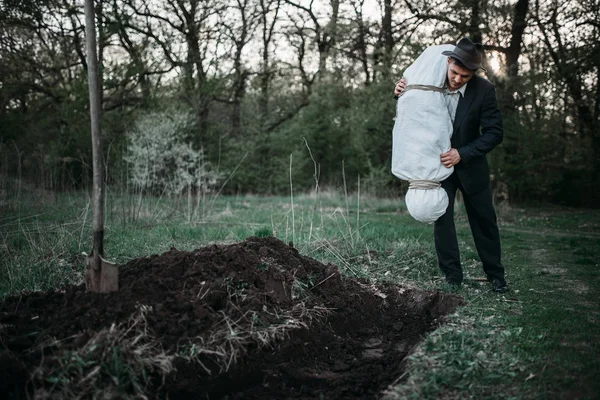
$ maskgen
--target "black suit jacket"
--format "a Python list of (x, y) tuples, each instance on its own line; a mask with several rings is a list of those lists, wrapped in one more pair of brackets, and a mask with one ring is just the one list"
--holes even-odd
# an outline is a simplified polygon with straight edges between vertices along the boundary
[(452, 147), (457, 149), (461, 157), (461, 161), (454, 167), (456, 174), (467, 194), (475, 193), (486, 188), (490, 182), (489, 167), (485, 155), (501, 142), (503, 138), (502, 118), (498, 107), (495, 88), (490, 82), (483, 78), (476, 75), (468, 82), (464, 96), (459, 100), (454, 122), (454, 129), (451, 141)]

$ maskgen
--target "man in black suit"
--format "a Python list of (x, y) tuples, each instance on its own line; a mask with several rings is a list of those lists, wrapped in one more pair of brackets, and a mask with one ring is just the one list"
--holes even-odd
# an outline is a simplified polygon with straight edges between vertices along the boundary
[[(495, 88), (489, 81), (475, 74), (481, 67), (481, 54), (475, 44), (467, 38), (462, 38), (452, 51), (443, 51), (441, 55), (448, 56), (448, 70), (446, 82), (446, 101), (450, 115), (453, 119), (453, 134), (451, 138), (451, 150), (440, 155), (441, 163), (448, 168), (455, 167), (452, 175), (441, 183), (448, 195), (449, 203), (446, 213), (435, 222), (434, 233), (436, 250), (440, 268), (449, 284), (460, 285), (463, 279), (458, 243), (454, 221), (454, 203), (457, 189), (462, 192), (469, 222), (477, 250), (487, 277), (494, 291), (502, 293), (508, 291), (501, 259), (500, 241), (496, 215), (493, 205), (488, 164), (485, 155), (501, 142), (503, 137), (503, 129), (501, 115), (498, 107)], [(396, 85), (395, 96), (400, 95), (408, 82), (403, 79)]]

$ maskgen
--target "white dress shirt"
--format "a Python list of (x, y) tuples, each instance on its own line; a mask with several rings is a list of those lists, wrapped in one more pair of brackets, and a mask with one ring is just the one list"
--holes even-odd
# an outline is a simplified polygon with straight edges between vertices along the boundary
[(447, 85), (445, 86), (446, 92), (445, 100), (448, 108), (448, 111), (450, 115), (452, 123), (454, 123), (457, 107), (461, 96), (464, 97), (465, 91), (468, 83), (457, 90), (453, 91), (448, 90)]

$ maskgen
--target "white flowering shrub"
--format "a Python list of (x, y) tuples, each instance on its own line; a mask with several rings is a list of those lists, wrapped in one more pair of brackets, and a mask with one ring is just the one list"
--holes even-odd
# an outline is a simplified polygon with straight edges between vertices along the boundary
[(198, 193), (207, 193), (217, 184), (217, 175), (205, 159), (202, 149), (195, 149), (189, 140), (194, 126), (194, 121), (191, 114), (183, 111), (161, 111), (142, 115), (137, 120), (134, 127), (127, 135), (128, 147), (124, 159), (129, 165), (129, 176), (133, 184), (138, 188), (175, 194), (179, 194), (192, 189)]

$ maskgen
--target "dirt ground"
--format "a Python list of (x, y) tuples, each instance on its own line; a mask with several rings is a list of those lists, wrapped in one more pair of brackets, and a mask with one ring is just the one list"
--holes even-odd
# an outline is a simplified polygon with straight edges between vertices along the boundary
[(444, 315), (453, 312), (463, 301), (455, 296), (439, 292), (413, 290), (391, 285), (376, 286), (365, 281), (341, 277), (337, 268), (300, 255), (296, 249), (273, 237), (261, 238), (251, 237), (241, 243), (209, 246), (190, 252), (173, 249), (163, 254), (134, 260), (120, 268), (120, 291), (109, 294), (87, 293), (83, 285), (45, 293), (37, 292), (7, 299), (0, 306), (0, 392), (9, 394), (8, 398), (54, 398), (86, 393), (92, 398), (103, 390), (111, 398), (123, 398), (143, 392), (151, 398), (198, 399), (375, 399), (390, 385), (403, 376), (405, 358), (426, 332), (434, 329)]

